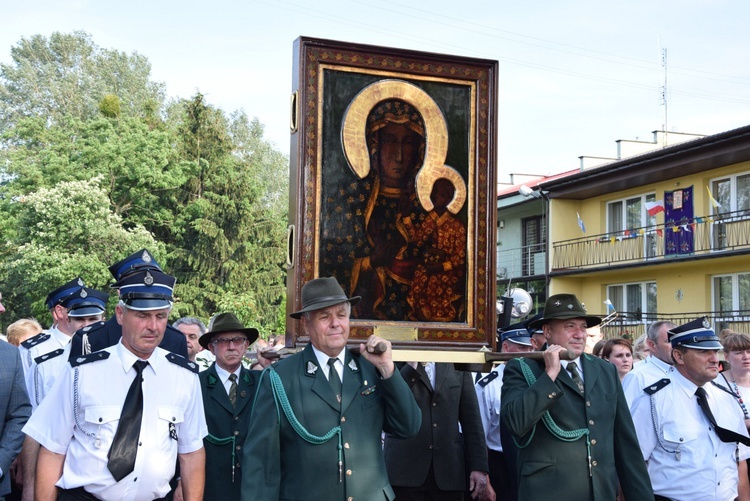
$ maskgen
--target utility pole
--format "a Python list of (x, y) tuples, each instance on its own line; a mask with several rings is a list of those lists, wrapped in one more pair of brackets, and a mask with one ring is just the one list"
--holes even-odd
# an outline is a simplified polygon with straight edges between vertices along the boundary
[(667, 49), (663, 48), (661, 51), (661, 65), (664, 70), (664, 82), (660, 94), (660, 103), (664, 108), (664, 121), (663, 147), (667, 146), (668, 138), (668, 110), (667, 87)]

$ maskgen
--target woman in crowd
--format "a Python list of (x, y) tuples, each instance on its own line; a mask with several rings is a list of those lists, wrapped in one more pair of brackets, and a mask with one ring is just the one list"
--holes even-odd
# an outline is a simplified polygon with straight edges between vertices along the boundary
[(641, 361), (645, 359), (650, 353), (650, 349), (646, 342), (647, 336), (644, 334), (637, 339), (633, 345), (633, 353), (635, 361)]
[[(750, 335), (742, 333), (730, 333), (721, 339), (725, 361), (729, 363), (729, 368), (713, 381), (735, 396), (738, 405), (743, 413), (746, 425), (750, 431), (750, 416), (747, 406), (750, 401)], [(740, 456), (743, 456), (743, 449), (747, 450), (747, 446), (740, 444)], [(750, 468), (750, 458), (747, 464)]]
[(621, 338), (607, 340), (602, 350), (602, 358), (616, 366), (619, 377), (621, 381), (627, 373), (631, 371), (633, 366), (633, 349), (628, 339)]
[(12, 323), (7, 328), (7, 338), (9, 343), (18, 346), (27, 339), (38, 334), (43, 330), (41, 325), (34, 318), (25, 318)]

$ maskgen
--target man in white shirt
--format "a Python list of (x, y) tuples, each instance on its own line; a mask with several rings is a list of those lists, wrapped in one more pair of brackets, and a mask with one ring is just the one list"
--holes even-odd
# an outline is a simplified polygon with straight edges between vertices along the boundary
[(667, 321), (658, 321), (651, 324), (647, 330), (646, 343), (650, 350), (650, 354), (640, 364), (635, 364), (631, 372), (626, 375), (622, 382), (624, 392), (630, 409), (632, 410), (634, 402), (639, 396), (643, 395), (643, 389), (655, 382), (669, 376), (673, 370), (672, 351), (672, 346), (668, 339), (668, 331), (676, 327), (674, 323)]
[(165, 497), (178, 458), (183, 476), (183, 494), (186, 501), (197, 501), (203, 498), (205, 463), (203, 438), (207, 433), (202, 399), (194, 397), (201, 392), (195, 363), (157, 347), (163, 338), (172, 304), (172, 290), (176, 279), (156, 270), (143, 270), (127, 278), (128, 293), (123, 295), (116, 309), (116, 320), (122, 327), (122, 337), (119, 343), (104, 350), (73, 358), (60, 378), (24, 428), (24, 432), (42, 445), (37, 464), (35, 499), (42, 501), (90, 499), (115, 499), (127, 501)]
[(738, 454), (738, 442), (750, 444), (742, 413), (733, 395), (710, 384), (720, 371), (718, 352), (722, 346), (707, 319), (703, 317), (669, 331), (675, 370), (670, 377), (655, 382), (645, 389), (645, 398), (637, 398), (632, 410), (643, 458), (646, 462), (656, 498), (660, 501), (725, 500), (746, 499), (750, 494), (746, 458)]

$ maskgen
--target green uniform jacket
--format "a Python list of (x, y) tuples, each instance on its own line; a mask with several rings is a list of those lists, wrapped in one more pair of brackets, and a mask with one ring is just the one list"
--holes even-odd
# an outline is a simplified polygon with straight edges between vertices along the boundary
[(338, 436), (321, 445), (309, 444), (294, 430), (272, 394), (269, 373), (262, 374), (245, 447), (243, 465), (242, 501), (298, 500), (303, 501), (338, 501), (349, 499), (360, 501), (394, 499), (393, 491), (388, 482), (382, 451), (381, 431), (403, 437), (414, 436), (420, 429), (421, 413), (409, 388), (397, 369), (389, 379), (383, 380), (372, 364), (347, 350), (343, 376), (342, 403), (340, 407), (326, 376), (327, 367), (320, 368), (310, 344), (302, 352), (279, 362), (274, 367), (281, 379), (292, 410), (301, 424), (311, 435), (322, 436), (338, 425), (342, 427), (343, 461), (341, 478), (339, 474)]
[[(612, 501), (617, 497), (618, 476), (625, 499), (642, 501), (654, 499), (649, 477), (639, 447), (631, 416), (614, 365), (584, 353), (581, 357), (584, 382), (584, 395), (580, 393), (566, 370), (562, 368), (554, 383), (545, 372), (543, 361), (525, 360), (536, 378), (536, 383), (530, 387), (524, 376), (518, 359), (509, 362), (504, 372), (502, 392), (501, 419), (522, 447), (528, 440), (528, 445), (518, 450), (519, 498), (528, 501), (556, 499), (581, 501), (585, 500)], [(588, 428), (591, 455), (590, 470), (585, 436), (575, 441), (565, 441), (552, 435), (542, 419), (547, 410), (558, 427), (566, 431)]]
[[(206, 454), (206, 475), (204, 499), (210, 501), (239, 500), (243, 471), (241, 467), (242, 449), (244, 445), (260, 372), (242, 368), (237, 384), (237, 401), (236, 408), (232, 407), (226, 390), (218, 376), (215, 363), (199, 374), (207, 425), (210, 436), (224, 443), (218, 444), (209, 437), (203, 438)], [(235, 464), (234, 481), (232, 477), (233, 451)], [(234, 437), (236, 441), (224, 440)]]

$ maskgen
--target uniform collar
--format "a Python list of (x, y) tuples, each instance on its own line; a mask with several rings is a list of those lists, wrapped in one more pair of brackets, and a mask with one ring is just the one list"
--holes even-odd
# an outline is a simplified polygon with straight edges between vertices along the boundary
[(343, 368), (345, 361), (345, 354), (346, 350), (341, 350), (337, 357), (331, 357), (316, 348), (311, 343), (311, 347), (320, 367), (327, 367), (328, 360), (331, 358), (337, 358), (341, 363)]
[[(116, 346), (116, 351), (121, 363), (122, 369), (126, 373), (131, 369), (137, 360), (142, 360), (126, 348), (123, 344), (121, 338), (119, 342)], [(153, 371), (157, 374), (164, 363), (168, 363), (164, 357), (158, 352), (161, 349), (157, 347), (148, 359), (146, 360)]]
[(666, 375), (673, 371), (673, 366), (666, 363), (657, 357), (653, 355), (649, 355), (645, 361), (650, 364), (651, 364), (657, 368), (661, 371)]
[(690, 398), (695, 395), (695, 392), (698, 387), (697, 385), (689, 380), (681, 374), (678, 370), (674, 370), (671, 374), (670, 377), (675, 384)]
[[(223, 384), (225, 384), (229, 378), (232, 373), (225, 370), (215, 363), (215, 368), (217, 375)], [(237, 370), (233, 372), (237, 376), (237, 380), (239, 381), (241, 369), (243, 368), (241, 364), (237, 369)]]
[(72, 336), (69, 336), (58, 329), (57, 325), (55, 324), (47, 331), (52, 337), (58, 341), (61, 346), (65, 346), (71, 342)]

